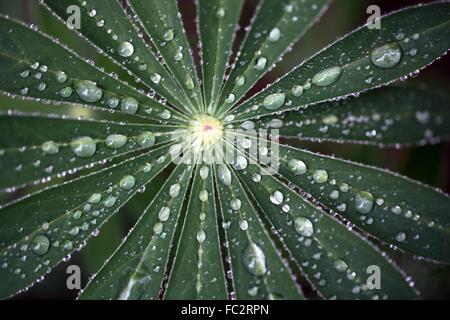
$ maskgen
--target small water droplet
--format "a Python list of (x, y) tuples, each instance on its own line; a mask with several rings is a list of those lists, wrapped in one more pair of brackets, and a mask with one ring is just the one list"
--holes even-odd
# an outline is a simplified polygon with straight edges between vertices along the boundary
[(41, 146), (41, 150), (46, 154), (55, 154), (59, 152), (59, 145), (56, 143), (52, 141), (45, 141)]
[(404, 232), (400, 232), (395, 236), (395, 240), (399, 242), (404, 242), (406, 239), (406, 234)]
[(173, 29), (166, 29), (163, 34), (163, 40), (166, 41), (172, 41), (174, 38), (174, 34)]
[(137, 100), (135, 98), (131, 97), (125, 97), (121, 102), (121, 110), (126, 113), (130, 114), (134, 114), (137, 112), (139, 104)]
[(127, 190), (128, 190), (132, 189), (135, 185), (136, 181), (135, 177), (131, 175), (126, 175), (128, 176), (125, 176), (120, 180), (119, 185), (122, 189)]
[(181, 185), (179, 183), (175, 183), (177, 184), (174, 184), (170, 187), (169, 194), (172, 198), (176, 198), (179, 194), (181, 189)]
[(241, 208), (241, 200), (236, 198), (230, 201), (230, 206), (232, 210), (237, 211)]
[(89, 102), (95, 102), (99, 101), (102, 97), (103, 93), (101, 89), (96, 86), (98, 85), (94, 82), (89, 80), (77, 80), (74, 82), (74, 86), (75, 90), (80, 98), (84, 101)]
[(122, 147), (126, 144), (128, 139), (125, 135), (117, 134), (114, 134), (110, 135), (106, 138), (105, 143), (107, 147), (113, 149), (117, 149)]
[(281, 36), (281, 32), (279, 28), (275, 27), (270, 32), (268, 38), (269, 41), (274, 42), (278, 41), (279, 40)]
[(202, 202), (206, 202), (208, 199), (208, 191), (206, 190), (201, 190), (199, 193), (199, 198)]
[(320, 184), (325, 183), (328, 179), (328, 175), (327, 171), (320, 169), (319, 170), (315, 170), (313, 173), (313, 178), (315, 182)]
[(372, 194), (366, 191), (359, 191), (355, 196), (355, 207), (358, 212), (362, 214), (366, 214), (370, 212), (371, 212), (374, 203), (374, 199)]
[(313, 225), (311, 221), (308, 219), (304, 217), (296, 217), (294, 221), (294, 226), (296, 231), (301, 235), (306, 237), (310, 237), (313, 235), (314, 231)]
[(371, 52), (370, 57), (371, 62), (376, 66), (382, 68), (392, 68), (396, 66), (400, 61), (402, 57), (402, 53), (401, 49), (398, 44), (394, 43), (389, 43), (391, 44), (386, 44), (375, 49)]
[(151, 81), (156, 84), (159, 84), (161, 80), (161, 75), (157, 73), (153, 73), (150, 78), (151, 78)]
[(99, 203), (102, 197), (103, 196), (99, 193), (95, 193), (93, 194), (92, 194), (88, 200), (88, 203), (93, 204)]
[(273, 110), (280, 108), (286, 101), (286, 95), (283, 93), (274, 93), (264, 98), (263, 104), (266, 109)]
[(271, 202), (276, 205), (280, 205), (283, 202), (284, 198), (283, 194), (279, 191), (277, 191), (279, 190), (275, 191), (271, 194), (270, 199)]
[(259, 70), (263, 70), (266, 67), (267, 63), (267, 58), (263, 57), (258, 57), (255, 62), (255, 69)]
[(296, 159), (291, 159), (288, 164), (289, 171), (294, 174), (297, 175), (302, 175), (306, 173), (307, 169), (306, 165), (303, 161)]
[(318, 86), (323, 87), (328, 86), (336, 82), (340, 77), (342, 73), (342, 69), (341, 68), (337, 66), (333, 66), (333, 67), (328, 68), (316, 74), (312, 79), (312, 83)]
[(48, 237), (44, 235), (36, 235), (31, 241), (31, 247), (33, 252), (38, 255), (44, 255), (48, 252), (50, 245), (50, 241)]
[(227, 186), (231, 185), (231, 173), (227, 166), (222, 164), (221, 164), (219, 165), (218, 166), (218, 178), (223, 184)]
[(134, 52), (134, 48), (132, 44), (129, 42), (123, 42), (121, 43), (120, 43), (117, 49), (118, 54), (123, 57), (128, 57), (132, 56)]
[(170, 209), (167, 207), (162, 207), (159, 212), (158, 215), (159, 220), (163, 222), (167, 221), (169, 219), (170, 213)]
[(96, 142), (90, 137), (84, 136), (86, 137), (80, 137), (73, 140), (72, 139), (71, 145), (71, 149), (74, 154), (80, 157), (84, 158), (92, 156), (96, 151)]
[(263, 251), (259, 246), (252, 242), (250, 242), (247, 247), (244, 251), (243, 256), (243, 261), (244, 265), (248, 271), (252, 274), (256, 276), (263, 276), (267, 271), (266, 263), (265, 259), (265, 255)]
[(137, 140), (141, 146), (141, 147), (146, 148), (152, 147), (155, 144), (156, 138), (154, 133), (149, 131), (144, 131), (146, 132), (143, 132), (139, 135)]
[(204, 230), (199, 230), (197, 233), (196, 237), (197, 241), (201, 244), (203, 244), (206, 238), (206, 234)]

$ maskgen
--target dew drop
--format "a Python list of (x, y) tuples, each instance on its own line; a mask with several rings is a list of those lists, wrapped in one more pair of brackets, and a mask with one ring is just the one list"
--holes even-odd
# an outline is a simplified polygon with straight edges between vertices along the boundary
[(113, 149), (117, 149), (122, 147), (126, 144), (128, 139), (125, 135), (117, 134), (114, 134), (110, 135), (106, 138), (105, 143), (107, 147)]
[(107, 197), (103, 203), (105, 207), (110, 207), (114, 206), (116, 202), (116, 198), (115, 197), (110, 195), (110, 196)]
[(90, 137), (84, 136), (86, 137), (80, 137), (73, 140), (72, 139), (71, 145), (71, 149), (73, 153), (79, 157), (84, 158), (92, 156), (96, 151), (96, 142)]
[(208, 199), (208, 191), (206, 190), (201, 190), (199, 194), (199, 198), (202, 202), (206, 202)]
[(173, 184), (170, 188), (169, 191), (169, 195), (173, 198), (179, 197), (178, 196), (179, 194), (181, 189), (181, 185), (179, 183), (175, 183), (177, 184)]
[(232, 210), (237, 211), (241, 208), (241, 200), (236, 198), (230, 201), (230, 206)]
[(117, 49), (118, 54), (123, 57), (128, 57), (132, 56), (134, 52), (134, 48), (132, 44), (129, 42), (123, 42), (121, 43), (120, 43)]
[(89, 80), (77, 80), (74, 82), (74, 86), (75, 90), (80, 98), (84, 101), (89, 102), (95, 102), (99, 101), (102, 97), (103, 93), (101, 89), (96, 86), (98, 85), (94, 82)]
[(362, 214), (366, 214), (370, 212), (372, 210), (374, 202), (374, 198), (372, 194), (366, 191), (359, 191), (355, 196), (355, 207), (358, 212)]
[(206, 234), (204, 230), (199, 230), (197, 233), (196, 237), (197, 241), (201, 244), (203, 244), (206, 238)]
[(348, 267), (347, 263), (342, 260), (335, 260), (333, 264), (334, 268), (339, 272), (345, 272), (348, 268)]
[(279, 108), (284, 104), (286, 99), (286, 95), (283, 93), (274, 93), (276, 94), (272, 94), (266, 97), (263, 102), (264, 107), (270, 110), (274, 110)]
[(150, 78), (151, 78), (151, 81), (156, 84), (159, 84), (161, 80), (161, 75), (157, 73), (153, 73)]
[(227, 166), (222, 164), (221, 164), (219, 165), (218, 166), (218, 178), (223, 184), (227, 186), (231, 185), (231, 173)]
[(233, 103), (235, 100), (235, 95), (232, 93), (230, 93), (226, 99), (225, 102), (229, 104)]
[(325, 183), (328, 179), (328, 175), (327, 171), (320, 169), (319, 170), (315, 170), (313, 173), (313, 178), (315, 182), (320, 184)]
[(236, 86), (243, 86), (245, 84), (245, 80), (244, 76), (238, 76), (235, 81)]
[(159, 220), (163, 222), (167, 221), (169, 219), (170, 213), (170, 209), (167, 207), (162, 207), (159, 212), (158, 215)]
[(276, 42), (280, 39), (281, 35), (281, 32), (279, 28), (275, 27), (270, 32), (268, 38), (268, 40), (272, 42)]
[(173, 29), (168, 29), (164, 31), (163, 36), (163, 40), (166, 41), (172, 41), (174, 38), (174, 34)]
[(301, 235), (306, 237), (310, 237), (313, 235), (314, 231), (313, 225), (311, 221), (308, 219), (304, 217), (296, 217), (294, 221), (294, 226), (296, 231)]
[(306, 165), (303, 161), (296, 159), (291, 159), (288, 164), (289, 171), (294, 174), (297, 175), (302, 175), (306, 173), (307, 169)]
[(399, 242), (404, 242), (406, 239), (406, 234), (404, 232), (400, 232), (395, 236), (395, 240)]
[(239, 171), (247, 169), (248, 163), (247, 159), (243, 156), (242, 155), (238, 155), (237, 157), (236, 155), (236, 160), (234, 165), (235, 169)]
[(59, 152), (59, 148), (58, 144), (52, 141), (45, 141), (41, 146), (41, 150), (46, 154), (56, 154)]
[(252, 274), (256, 276), (263, 276), (267, 271), (266, 263), (265, 259), (265, 255), (263, 251), (259, 246), (252, 242), (250, 242), (247, 247), (244, 251), (243, 256), (243, 261), (244, 265), (248, 271)]
[(312, 83), (318, 86), (323, 87), (328, 86), (334, 83), (338, 80), (342, 73), (342, 69), (338, 66), (334, 66), (321, 71), (321, 72), (317, 73), (312, 79)]
[(115, 108), (119, 105), (120, 101), (117, 97), (110, 97), (107, 101), (108, 106), (111, 108)]
[(263, 70), (266, 67), (267, 63), (267, 58), (263, 57), (258, 57), (255, 62), (255, 69), (259, 70)]
[(130, 114), (134, 114), (137, 112), (139, 104), (137, 100), (135, 98), (131, 97), (125, 97), (121, 102), (121, 110), (126, 113)]
[(199, 172), (200, 176), (203, 180), (207, 179), (207, 178), (209, 174), (209, 167), (205, 166), (202, 166)]
[(31, 241), (31, 247), (33, 252), (38, 255), (44, 255), (48, 252), (50, 245), (50, 241), (48, 237), (44, 235), (36, 235)]
[(302, 86), (300, 85), (296, 85), (292, 87), (292, 94), (296, 97), (300, 97), (303, 93), (304, 90)]
[(136, 181), (135, 177), (131, 175), (126, 175), (128, 176), (125, 176), (120, 180), (119, 185), (122, 189), (127, 190), (128, 190), (132, 189), (135, 185)]
[(400, 61), (402, 57), (402, 53), (401, 49), (398, 44), (394, 43), (389, 43), (391, 44), (386, 44), (377, 48), (372, 51), (370, 55), (370, 59), (373, 64), (378, 67), (387, 69), (388, 68), (392, 68), (396, 66)]
[(63, 98), (67, 98), (71, 96), (73, 92), (73, 89), (70, 87), (66, 87), (62, 88), (59, 92), (59, 93)]
[(55, 74), (55, 78), (58, 83), (64, 83), (67, 79), (67, 74), (63, 71), (57, 71)]
[(284, 198), (283, 194), (279, 191), (277, 191), (279, 190), (275, 191), (271, 194), (270, 199), (271, 202), (276, 205), (280, 205), (283, 202)]
[(93, 194), (92, 194), (88, 200), (88, 203), (93, 204), (99, 203), (102, 197), (103, 196), (99, 193), (95, 193)]
[(154, 133), (149, 131), (144, 131), (146, 132), (143, 132), (139, 135), (137, 140), (141, 146), (141, 147), (146, 148), (152, 147), (155, 144), (156, 138)]

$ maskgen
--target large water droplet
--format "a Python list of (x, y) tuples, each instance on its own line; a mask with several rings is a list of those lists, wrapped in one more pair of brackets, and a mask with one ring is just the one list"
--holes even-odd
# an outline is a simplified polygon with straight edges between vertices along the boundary
[(168, 29), (164, 31), (163, 36), (164, 41), (170, 41), (174, 39), (174, 34), (173, 29)]
[(374, 198), (372, 194), (366, 191), (359, 191), (355, 196), (355, 207), (358, 212), (362, 214), (366, 214), (370, 212), (372, 210), (374, 202)]
[(176, 198), (179, 194), (181, 189), (181, 185), (178, 183), (176, 183), (171, 186), (169, 190), (169, 194), (172, 198)]
[(75, 90), (80, 98), (84, 101), (89, 102), (95, 102), (99, 101), (102, 97), (103, 93), (101, 89), (99, 88), (95, 82), (88, 80), (77, 80), (74, 82), (74, 86)]
[(370, 57), (371, 62), (376, 66), (382, 68), (391, 68), (396, 66), (400, 61), (402, 57), (402, 53), (401, 49), (398, 44), (394, 43), (389, 43), (391, 44), (386, 44), (375, 49), (371, 52)]
[(144, 131), (146, 132), (142, 132), (138, 137), (138, 141), (142, 148), (148, 148), (154, 145), (156, 140), (155, 134), (154, 133), (149, 131)]
[(289, 171), (297, 175), (302, 175), (306, 173), (307, 169), (306, 165), (303, 161), (296, 159), (291, 159), (288, 164)]
[(274, 204), (276, 205), (280, 205), (283, 202), (284, 198), (283, 194), (279, 191), (278, 190), (274, 192), (273, 192), (270, 197), (270, 201)]
[(270, 32), (268, 38), (269, 41), (274, 42), (278, 41), (279, 40), (281, 36), (281, 32), (279, 28), (275, 27)]
[(266, 263), (265, 259), (265, 255), (263, 251), (259, 246), (252, 242), (250, 242), (247, 247), (244, 251), (243, 256), (243, 261), (244, 265), (248, 271), (252, 274), (256, 276), (263, 276), (267, 271)]
[(395, 240), (399, 242), (404, 242), (406, 239), (406, 234), (404, 232), (400, 232), (395, 236)]
[(313, 235), (314, 231), (313, 225), (311, 221), (308, 219), (304, 217), (296, 217), (294, 221), (294, 226), (296, 231), (301, 235), (306, 237), (310, 237)]
[(232, 210), (237, 211), (241, 208), (241, 200), (236, 198), (230, 201), (230, 206)]
[(161, 80), (161, 75), (157, 73), (153, 73), (150, 77), (152, 82), (156, 84), (159, 84)]
[(137, 112), (139, 104), (137, 100), (135, 98), (131, 97), (125, 97), (121, 102), (121, 110), (126, 113), (130, 114), (134, 114)]
[(63, 71), (57, 71), (55, 74), (55, 78), (58, 83), (64, 83), (67, 79), (67, 74)]
[(52, 141), (45, 141), (41, 146), (41, 150), (46, 154), (55, 154), (59, 152), (59, 145)]
[(346, 271), (348, 267), (347, 263), (342, 260), (336, 260), (333, 264), (335, 269), (339, 272), (344, 272)]
[(99, 203), (102, 197), (103, 196), (99, 193), (95, 193), (93, 194), (92, 194), (88, 200), (88, 203), (93, 204)]
[(206, 202), (208, 199), (208, 191), (206, 190), (201, 190), (199, 194), (199, 198), (202, 202)]
[(207, 178), (209, 174), (209, 167), (205, 166), (202, 166), (199, 172), (200, 176), (203, 180), (207, 179)]
[(125, 135), (117, 134), (112, 134), (107, 137), (105, 143), (107, 147), (112, 149), (116, 149), (120, 148), (126, 144), (128, 139), (127, 138)]
[(167, 207), (162, 207), (159, 212), (158, 215), (159, 220), (163, 222), (167, 221), (169, 219), (170, 213), (170, 209)]
[(66, 87), (62, 88), (59, 92), (59, 93), (63, 98), (67, 98), (71, 96), (73, 92), (73, 89), (70, 87)]
[(135, 177), (131, 175), (127, 175), (120, 180), (119, 185), (122, 189), (127, 190), (128, 190), (132, 189), (135, 185), (136, 181)]
[(319, 170), (315, 170), (313, 173), (313, 178), (315, 182), (321, 184), (321, 183), (325, 183), (328, 179), (328, 175), (327, 171), (320, 169)]
[(274, 93), (276, 94), (272, 94), (266, 97), (263, 102), (264, 107), (270, 110), (278, 109), (279, 108), (284, 104), (286, 99), (286, 95), (283, 93)]
[(90, 137), (84, 136), (86, 137), (80, 137), (73, 140), (72, 139), (71, 145), (71, 149), (74, 154), (80, 157), (84, 158), (92, 156), (96, 151), (96, 142)]
[(240, 155), (239, 154), (236, 158), (234, 168), (235, 166), (236, 170), (242, 170), (246, 169), (248, 165), (248, 161), (247, 160), (244, 156)]
[(338, 66), (334, 66), (321, 71), (321, 72), (317, 73), (312, 79), (312, 83), (318, 86), (319, 86), (323, 87), (328, 86), (334, 83), (338, 80), (342, 73), (342, 69)]
[(263, 57), (258, 57), (256, 60), (255, 65), (255, 69), (259, 70), (263, 70), (266, 67), (267, 63), (267, 58)]
[(123, 42), (121, 43), (120, 43), (117, 49), (118, 54), (123, 57), (128, 57), (132, 56), (134, 52), (134, 48), (132, 44), (129, 42)]
[(49, 249), (50, 245), (50, 241), (48, 237), (44, 235), (36, 235), (31, 241), (31, 247), (33, 252), (38, 255), (43, 255), (47, 253)]
[(231, 185), (231, 173), (229, 169), (228, 169), (226, 165), (221, 164), (219, 165), (218, 166), (218, 178), (223, 184), (227, 186)]

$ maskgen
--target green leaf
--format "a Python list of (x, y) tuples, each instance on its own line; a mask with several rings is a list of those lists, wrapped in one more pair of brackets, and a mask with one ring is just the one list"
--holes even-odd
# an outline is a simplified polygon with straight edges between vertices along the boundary
[(68, 183), (53, 187), (23, 198), (0, 209), (0, 278), (3, 284), (0, 289), (0, 297), (6, 297), (30, 286), (64, 258), (69, 259), (72, 252), (83, 247), (89, 238), (96, 235), (102, 224), (135, 194), (157, 175), (170, 161), (170, 157), (164, 155), (167, 151), (167, 145), (150, 153), (135, 157), (107, 169), (91, 174)]
[[(302, 299), (303, 295), (286, 261), (280, 255), (280, 248), (276, 247), (261, 220), (257, 211), (249, 199), (245, 190), (234, 173), (224, 165), (216, 165), (215, 174), (222, 219), (225, 232), (231, 266), (233, 288), (237, 299)], [(232, 179), (228, 182), (224, 178), (227, 174)], [(220, 182), (216, 179), (219, 175)]]
[(127, 237), (121, 245), (90, 282), (80, 296), (81, 299), (158, 299), (162, 289), (169, 262), (169, 254), (174, 244), (174, 234), (180, 219), (180, 215), (183, 203), (193, 171), (193, 166), (178, 165)]
[(302, 190), (324, 205), (331, 209), (363, 230), (376, 237), (401, 249), (419, 256), (441, 261), (450, 262), (450, 254), (450, 200), (448, 195), (430, 187), (388, 171), (312, 153), (280, 145), (280, 173), (284, 178), (298, 186)]
[(247, 101), (231, 113), (238, 120), (245, 120), (270, 114), (295, 109), (315, 103), (344, 98), (371, 89), (386, 85), (398, 79), (404, 79), (409, 75), (417, 72), (445, 54), (450, 46), (450, 20), (448, 19), (450, 11), (450, 2), (439, 2), (412, 7), (385, 16), (380, 19), (381, 29), (370, 29), (364, 26), (351, 33), (306, 61), (276, 83)]
[[(318, 207), (312, 204), (266, 171), (257, 165), (250, 164), (246, 170), (238, 172), (239, 176), (250, 191), (268, 220), (272, 224), (309, 281), (325, 298), (350, 299), (411, 299), (415, 297), (415, 292), (409, 286), (401, 272), (373, 246), (369, 242), (335, 219), (328, 215)], [(367, 271), (370, 266), (378, 266), (381, 271), (381, 288), (377, 290), (370, 290), (366, 284), (374, 282), (368, 280), (371, 273)]]
[(218, 219), (216, 211), (212, 166), (198, 165), (195, 173), (192, 187), (189, 193), (189, 202), (178, 247), (176, 253), (174, 262), (169, 277), (167, 289), (164, 298), (169, 299), (227, 299), (227, 293), (225, 276), (221, 254), (220, 243), (218, 231)]
[(125, 125), (113, 122), (71, 119), (24, 114), (6, 115), (0, 113), (0, 123), (3, 133), (0, 137), (0, 190), (14, 191), (17, 187), (34, 182), (47, 181), (51, 177), (63, 177), (82, 168), (91, 166), (96, 163), (103, 163), (110, 159), (133, 151), (153, 148), (171, 139), (171, 133), (175, 131), (178, 127), (148, 125), (142, 124), (129, 124)]
[[(176, 106), (188, 111), (192, 111), (192, 106), (189, 105), (189, 101), (168, 72), (159, 62), (154, 53), (138, 34), (136, 28), (131, 19), (128, 18), (123, 8), (117, 0), (62, 0), (45, 0), (42, 4), (65, 23), (70, 15), (67, 12), (67, 8), (71, 5), (78, 5), (82, 13), (79, 33), (97, 47), (102, 50), (102, 54), (109, 57), (114, 62), (118, 65), (129, 70), (138, 77), (150, 88), (154, 90), (160, 95)], [(132, 51), (120, 51), (124, 43), (130, 43)]]
[(198, 25), (201, 43), (203, 81), (205, 104), (210, 112), (217, 102), (224, 78), (226, 67), (230, 57), (236, 27), (238, 24), (242, 9), (244, 0), (233, 0), (229, 1), (219, 0), (200, 0), (198, 3), (198, 15), (199, 21)]
[[(265, 74), (270, 71), (284, 54), (309, 28), (320, 16), (327, 9), (328, 0), (262, 0), (258, 8), (250, 30), (247, 34), (240, 50), (235, 66), (230, 75), (229, 79), (225, 84), (219, 105), (221, 111), (228, 110), (237, 103), (252, 86)], [(230, 103), (225, 101), (232, 93), (235, 99), (230, 99)]]
[(371, 144), (383, 146), (387, 145), (436, 143), (450, 136), (450, 129), (448, 125), (450, 118), (450, 111), (447, 106), (450, 96), (445, 92), (425, 86), (411, 86), (407, 87), (389, 87), (369, 92), (357, 98), (349, 98), (343, 101), (325, 103), (294, 111), (290, 111), (277, 116), (269, 116), (253, 121), (255, 130), (266, 129), (279, 129), (279, 136), (304, 140), (321, 141), (329, 141)]
[(134, 114), (151, 119), (156, 123), (184, 123), (186, 118), (176, 110), (169, 110), (169, 108), (141, 93), (131, 86), (103, 72), (80, 57), (75, 53), (62, 45), (56, 40), (19, 22), (0, 16), (0, 31), (3, 35), (0, 42), (0, 67), (2, 74), (0, 81), (0, 90), (9, 94), (27, 99), (39, 99), (43, 102), (58, 104), (65, 102), (81, 104), (91, 107), (105, 108), (112, 111), (116, 109), (125, 114)]
[(182, 22), (179, 13), (176, 0), (148, 0), (144, 1), (138, 0), (129, 0), (128, 2), (132, 9), (137, 19), (142, 25), (145, 31), (150, 37), (154, 45), (158, 50), (163, 58), (165, 64), (170, 71), (191, 100), (198, 112), (203, 108), (203, 104), (199, 82), (197, 77), (196, 68), (194, 64), (189, 43), (186, 37)]

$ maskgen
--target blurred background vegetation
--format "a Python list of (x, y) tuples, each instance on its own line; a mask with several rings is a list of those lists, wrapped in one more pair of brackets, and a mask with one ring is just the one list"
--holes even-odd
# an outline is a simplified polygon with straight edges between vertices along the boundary
[[(152, 198), (166, 177), (164, 173), (158, 179), (147, 186), (146, 191), (131, 201), (103, 227), (99, 236), (90, 240), (83, 250), (74, 254), (69, 262), (62, 263), (41, 282), (37, 284), (28, 291), (16, 297), (16, 299), (74, 299), (78, 292), (66, 289), (66, 266), (72, 264), (77, 264), (81, 266), (84, 287), (89, 277), (97, 271), (118, 245)], [(421, 147), (411, 147), (399, 150), (391, 148), (380, 149), (372, 146), (354, 145), (338, 145), (331, 143), (312, 144), (293, 141), (294, 145), (371, 165), (387, 168), (412, 178), (440, 188), (449, 193), (450, 189), (450, 143)], [(257, 84), (255, 90), (259, 90), (268, 83), (283, 75), (315, 52), (367, 21), (366, 7), (374, 4), (380, 6), (383, 14), (410, 5), (428, 1), (400, 0), (333, 0), (329, 9), (321, 19), (279, 64), (277, 68)], [(94, 60), (108, 70), (115, 71), (127, 77), (87, 45), (85, 41), (78, 37), (54, 19), (51, 15), (38, 5), (37, 0), (18, 0), (14, 1), (0, 0), (0, 13), (37, 25), (44, 32), (55, 35), (63, 42), (83, 56)], [(419, 260), (411, 256), (392, 251), (389, 247), (382, 246), (414, 280), (423, 299), (450, 299), (450, 267)], [(99, 114), (80, 108), (42, 106), (37, 103), (14, 100), (0, 94), (0, 112), (13, 108), (31, 112), (67, 113), (73, 116), (82, 116), (92, 118), (110, 116), (104, 113)], [(418, 82), (449, 90), (449, 81), (450, 59), (444, 58), (420, 73), (419, 77), (407, 80), (411, 82)], [(197, 39), (194, 20), (195, 16), (194, 0), (178, 0), (188, 34), (194, 49)], [(245, 27), (248, 23), (258, 0), (246, 0), (241, 26)], [(240, 29), (237, 40), (242, 39), (244, 28)], [(3, 203), (9, 199), (0, 199)]]

